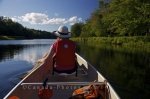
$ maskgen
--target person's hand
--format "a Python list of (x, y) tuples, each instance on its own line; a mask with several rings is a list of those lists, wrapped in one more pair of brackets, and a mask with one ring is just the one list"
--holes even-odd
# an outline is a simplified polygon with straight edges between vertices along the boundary
[(42, 59), (40, 59), (36, 62), (39, 63), (43, 63), (44, 61), (43, 57)]

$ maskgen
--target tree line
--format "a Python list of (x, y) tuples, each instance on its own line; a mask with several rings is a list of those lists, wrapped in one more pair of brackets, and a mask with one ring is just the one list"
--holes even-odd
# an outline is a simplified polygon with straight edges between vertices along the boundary
[(85, 21), (87, 22), (81, 23), (77, 23), (73, 25), (72, 24), (71, 31), (74, 37), (96, 37), (121, 36), (149, 36), (150, 34), (150, 0), (99, 0), (99, 8), (92, 13), (90, 18)]
[(42, 39), (40, 38), (46, 39), (51, 38), (55, 38), (50, 32), (44, 31), (39, 30), (31, 29), (24, 27), (19, 23), (17, 22), (13, 22), (10, 18), (6, 17), (0, 16), (0, 36), (18, 36), (22, 37), (26, 39)]

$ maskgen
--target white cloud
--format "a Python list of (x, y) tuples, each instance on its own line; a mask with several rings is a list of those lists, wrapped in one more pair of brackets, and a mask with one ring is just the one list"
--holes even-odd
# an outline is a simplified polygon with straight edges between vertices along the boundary
[(66, 20), (65, 18), (52, 18), (48, 20), (47, 24), (65, 24)]
[(76, 24), (74, 23), (82, 22), (82, 18), (78, 18), (77, 16), (72, 16), (74, 17), (70, 17), (68, 20), (68, 21), (70, 24), (71, 25)]
[(13, 21), (17, 22), (21, 21), (16, 18), (15, 17), (11, 18), (12, 20)]
[(21, 21), (20, 17), (14, 16), (12, 19), (11, 17), (12, 21), (19, 22)]
[(49, 25), (48, 24), (52, 25), (57, 24), (68, 24), (73, 25), (75, 23), (82, 22), (82, 18), (78, 18), (77, 16), (73, 16), (69, 18), (57, 18), (59, 17), (55, 18), (49, 18), (48, 15), (41, 13), (28, 13), (22, 16), (17, 16), (19, 17), (16, 16), (12, 18), (13, 21), (22, 22), (26, 22), (32, 24)]
[(44, 24), (49, 20), (48, 15), (40, 13), (28, 13), (23, 16), (21, 16), (22, 21), (24, 22), (28, 22), (32, 24)]

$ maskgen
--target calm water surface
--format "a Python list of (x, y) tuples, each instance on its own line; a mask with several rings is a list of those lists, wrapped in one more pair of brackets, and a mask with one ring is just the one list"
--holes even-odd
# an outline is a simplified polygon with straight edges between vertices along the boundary
[[(147, 97), (150, 97), (150, 72), (149, 74), (150, 68), (150, 53), (144, 51), (140, 49), (141, 50), (133, 49), (128, 49), (128, 50), (121, 47), (115, 46), (104, 46), (106, 45), (94, 47), (83, 45), (79, 45), (77, 48), (77, 52), (97, 68), (108, 80), (112, 85), (122, 99), (147, 99)], [(2, 40), (4, 41), (0, 41), (0, 99), (6, 95), (19, 81), (19, 76), (32, 68), (36, 61), (39, 59), (49, 50), (50, 46), (54, 41), (55, 40), (7, 40), (9, 41)]]
[(42, 58), (43, 55), (49, 50), (50, 46), (54, 41), (55, 40), (4, 40), (0, 41), (0, 99), (6, 95), (20, 80), (19, 78), (20, 76), (21, 75), (29, 70), (33, 67), (35, 63), (38, 59)]
[(148, 52), (146, 52), (146, 50), (142, 48), (127, 48), (119, 46), (110, 46), (106, 45), (92, 46), (81, 45), (78, 49), (81, 56), (82, 56), (92, 64), (104, 75), (114, 88), (122, 99), (148, 99), (150, 96), (150, 53)]

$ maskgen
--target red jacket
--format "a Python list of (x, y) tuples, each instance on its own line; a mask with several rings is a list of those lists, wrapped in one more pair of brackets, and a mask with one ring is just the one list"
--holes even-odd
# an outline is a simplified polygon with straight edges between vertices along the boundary
[(55, 63), (54, 68), (59, 71), (67, 70), (71, 70), (71, 69), (75, 68), (75, 64), (76, 60), (75, 52), (76, 46), (74, 42), (70, 40), (66, 39), (58, 39), (53, 45), (53, 49), (55, 53)]

